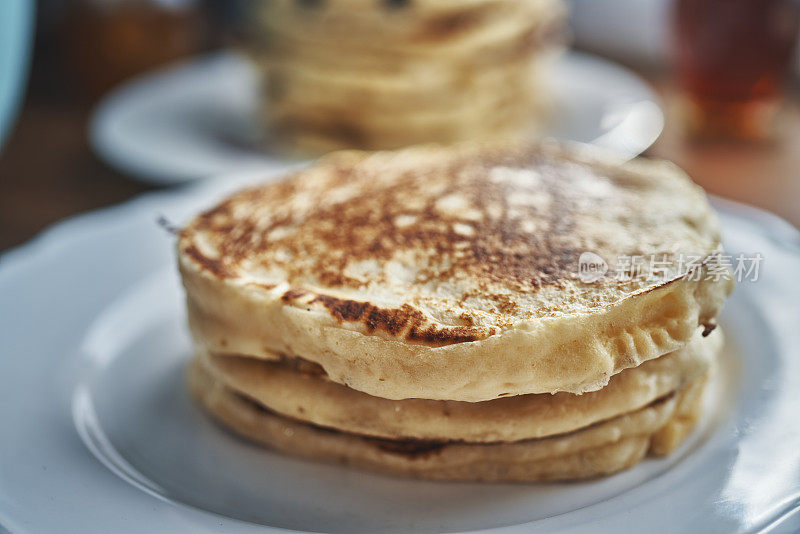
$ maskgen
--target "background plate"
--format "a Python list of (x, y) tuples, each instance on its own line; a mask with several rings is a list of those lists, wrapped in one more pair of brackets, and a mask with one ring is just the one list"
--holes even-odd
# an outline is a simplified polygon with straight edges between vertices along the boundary
[[(94, 112), (90, 127), (90, 144), (98, 155), (110, 165), (143, 181), (159, 184), (178, 183), (209, 176), (255, 168), (279, 168), (290, 162), (277, 156), (262, 152), (258, 147), (259, 129), (253, 118), (257, 116), (258, 77), (246, 60), (232, 53), (218, 53), (166, 68), (128, 82), (105, 99)], [(585, 142), (611, 149), (630, 157), (637, 155), (653, 143), (663, 130), (664, 117), (654, 93), (642, 80), (628, 70), (595, 56), (570, 51), (556, 64), (552, 82), (556, 108), (549, 127), (543, 134), (563, 140)]]

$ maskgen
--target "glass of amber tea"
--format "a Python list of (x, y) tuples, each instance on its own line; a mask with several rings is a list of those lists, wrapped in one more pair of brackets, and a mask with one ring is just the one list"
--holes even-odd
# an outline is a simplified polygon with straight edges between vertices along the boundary
[(791, 66), (800, 26), (800, 2), (796, 0), (673, 0), (673, 58), (676, 80), (681, 94), (678, 107), (679, 114), (688, 133), (696, 136), (759, 139), (768, 139), (775, 133), (775, 120), (782, 103), (784, 86)]

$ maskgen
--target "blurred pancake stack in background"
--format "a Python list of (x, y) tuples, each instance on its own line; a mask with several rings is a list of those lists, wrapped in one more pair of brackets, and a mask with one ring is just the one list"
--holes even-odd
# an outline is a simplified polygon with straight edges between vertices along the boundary
[(322, 153), (341, 148), (384, 149), (428, 142), (450, 143), (463, 140), (536, 134), (547, 104), (547, 69), (563, 40), (566, 10), (562, 0), (277, 0), (254, 2), (254, 35), (248, 46), (264, 77), (263, 117), (272, 137), (287, 150), (307, 154)]

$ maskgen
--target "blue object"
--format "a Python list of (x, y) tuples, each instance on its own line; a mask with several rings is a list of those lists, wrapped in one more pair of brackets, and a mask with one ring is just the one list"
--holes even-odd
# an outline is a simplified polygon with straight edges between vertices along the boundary
[(0, 149), (10, 130), (16, 116), (27, 77), (33, 26), (34, 0), (0, 0)]

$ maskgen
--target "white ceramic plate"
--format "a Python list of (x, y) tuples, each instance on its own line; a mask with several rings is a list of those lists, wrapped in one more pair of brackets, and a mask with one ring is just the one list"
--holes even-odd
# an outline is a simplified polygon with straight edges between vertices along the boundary
[[(255, 122), (258, 87), (256, 75), (248, 62), (235, 54), (223, 52), (166, 68), (127, 83), (104, 100), (94, 113), (90, 128), (90, 143), (97, 154), (109, 164), (141, 180), (158, 184), (168, 184), (259, 167), (277, 168), (287, 164), (286, 160), (258, 149), (259, 128)], [(585, 142), (611, 149), (631, 157), (640, 153), (654, 142), (663, 129), (664, 117), (654, 93), (640, 78), (619, 66), (594, 56), (571, 52), (563, 57), (556, 66), (552, 82), (556, 109), (546, 135), (564, 140)]]
[(629, 531), (731, 533), (766, 531), (796, 532), (800, 525), (800, 380), (800, 236), (791, 226), (766, 213), (719, 200), (728, 253), (763, 254), (759, 281), (739, 283), (721, 319), (730, 343), (709, 400), (711, 412), (684, 446), (668, 459), (649, 459), (629, 471), (605, 479), (580, 483), (525, 485), (434, 483), (392, 478), (284, 457), (241, 441), (214, 424), (192, 405), (183, 386), (182, 369), (190, 350), (183, 315), (182, 295), (173, 263), (174, 237), (155, 223), (159, 215), (180, 223), (228, 190), (254, 178), (249, 174), (220, 181), (209, 181), (182, 192), (149, 195), (123, 205), (70, 220), (51, 229), (31, 243), (0, 257), (0, 525), (15, 533), (64, 532), (277, 532), (281, 529), (334, 532), (419, 532), (488, 530), (498, 532), (620, 533)]

